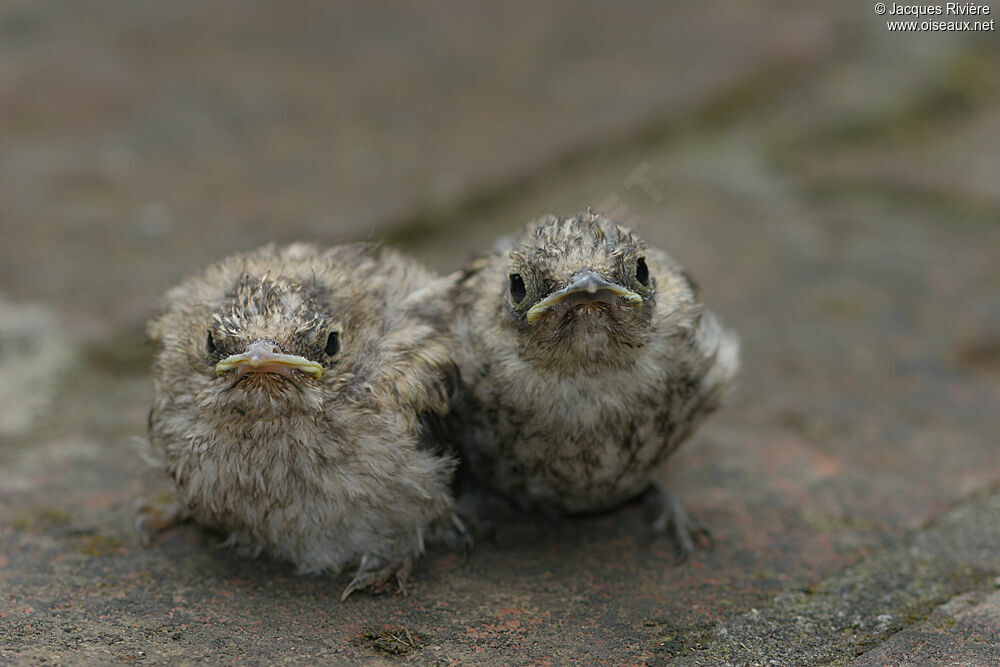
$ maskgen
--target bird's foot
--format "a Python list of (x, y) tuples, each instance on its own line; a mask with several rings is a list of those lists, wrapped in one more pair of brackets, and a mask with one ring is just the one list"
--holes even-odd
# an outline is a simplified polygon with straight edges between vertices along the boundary
[(138, 539), (141, 545), (146, 548), (150, 547), (159, 535), (186, 520), (187, 515), (183, 506), (178, 503), (162, 504), (155, 504), (139, 498), (135, 504), (136, 515), (134, 524)]
[(450, 550), (462, 553), (464, 558), (468, 560), (474, 545), (474, 539), (472, 533), (457, 513), (439, 520), (428, 526), (427, 541), (430, 545), (442, 544)]
[(365, 555), (361, 559), (358, 569), (353, 579), (343, 591), (341, 597), (341, 602), (346, 601), (349, 596), (356, 591), (369, 588), (375, 593), (393, 592), (406, 595), (405, 585), (412, 567), (413, 557), (407, 557), (397, 562), (390, 562), (381, 556), (371, 555)]
[(469, 481), (458, 496), (456, 506), (456, 513), (470, 534), (480, 539), (495, 540), (496, 536), (497, 523), (511, 520), (518, 517), (520, 513), (516, 505), (495, 491), (483, 485)]
[(648, 493), (657, 508), (657, 515), (652, 525), (654, 536), (669, 534), (674, 539), (677, 548), (676, 561), (679, 564), (685, 561), (694, 550), (696, 540), (707, 548), (713, 545), (713, 533), (707, 524), (695, 519), (687, 512), (678, 496), (669, 490), (662, 482), (656, 481), (651, 486)]

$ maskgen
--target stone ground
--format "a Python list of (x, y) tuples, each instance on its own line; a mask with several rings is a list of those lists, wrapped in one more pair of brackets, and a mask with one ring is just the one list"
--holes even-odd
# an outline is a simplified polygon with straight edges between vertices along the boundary
[[(0, 634), (1, 663), (398, 661), (423, 663), (934, 664), (1000, 664), (1000, 170), (1000, 45), (995, 32), (889, 33), (868, 2), (644, 3), (613, 10), (595, 0), (564, 5), (479, 4), (466, 15), (440, 1), (378, 9), (363, 5), (210, 3), (48, 2), (15, 0), (0, 7)], [(213, 547), (217, 538), (191, 526), (175, 530), (150, 550), (140, 549), (131, 530), (132, 500), (168, 489), (133, 452), (152, 393), (142, 328), (165, 288), (215, 257), (270, 241), (384, 239), (447, 271), (538, 214), (573, 212), (589, 205), (628, 221), (689, 266), (710, 302), (744, 338), (745, 364), (740, 393), (674, 458), (668, 475), (693, 512), (714, 525), (717, 545), (674, 568), (669, 544), (647, 539), (647, 509), (637, 504), (608, 515), (559, 522), (527, 518), (507, 522), (467, 560), (433, 551), (417, 567), (408, 596), (337, 596), (347, 577), (302, 578), (280, 563), (244, 560)]]

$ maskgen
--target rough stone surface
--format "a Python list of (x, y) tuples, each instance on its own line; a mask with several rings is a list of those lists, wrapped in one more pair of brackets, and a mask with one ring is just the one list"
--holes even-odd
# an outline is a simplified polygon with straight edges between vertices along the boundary
[(910, 664), (993, 665), (1000, 663), (1000, 593), (983, 591), (981, 587), (971, 592), (960, 595), (935, 609), (924, 621), (905, 628), (880, 645), (859, 657), (853, 664), (861, 666), (874, 666), (898, 664), (904, 662)]
[[(870, 8), (856, 3), (761, 3), (753, 9), (672, 3), (613, 13), (597, 2), (556, 8), (480, 7), (474, 17), (437, 4), (387, 10), (296, 5), (297, 11), (240, 5), (12, 2), (0, 9), (0, 293), (0, 661), (48, 664), (175, 661), (570, 662), (733, 664), (996, 664), (1000, 616), (998, 545), (1000, 356), (1000, 216), (998, 43), (992, 34), (888, 34)], [(338, 596), (346, 577), (303, 578), (281, 564), (244, 560), (214, 547), (217, 537), (187, 525), (143, 551), (132, 534), (132, 501), (167, 489), (133, 451), (150, 401), (149, 353), (140, 330), (161, 292), (184, 273), (223, 253), (272, 240), (385, 237), (445, 271), (542, 212), (568, 213), (589, 205), (628, 220), (691, 268), (709, 302), (744, 336), (745, 364), (740, 393), (672, 461), (669, 478), (693, 513), (713, 524), (717, 544), (680, 567), (670, 566), (671, 544), (648, 541), (648, 509), (637, 503), (611, 514), (560, 522), (528, 517), (503, 523), (468, 559), (434, 551), (417, 566), (408, 596)]]
[(717, 664), (765, 664), (774, 659), (780, 664), (846, 663), (849, 658), (907, 628), (893, 645), (879, 647), (858, 659), (855, 664), (877, 664), (902, 649), (909, 650), (921, 646), (940, 651), (942, 656), (977, 635), (988, 643), (986, 655), (1000, 656), (995, 593), (986, 599), (955, 599), (934, 611), (931, 629), (943, 628), (950, 631), (939, 634), (949, 639), (939, 647), (925, 641), (929, 631), (923, 627), (906, 628), (928, 617), (934, 605), (947, 601), (960, 592), (992, 585), (1000, 565), (1000, 529), (995, 520), (1000, 512), (1000, 493), (995, 492), (958, 507), (903, 544), (864, 561), (831, 578), (803, 590), (785, 592), (775, 597), (770, 606), (762, 610), (755, 609), (714, 627), (712, 642), (695, 654), (676, 661), (678, 665)]

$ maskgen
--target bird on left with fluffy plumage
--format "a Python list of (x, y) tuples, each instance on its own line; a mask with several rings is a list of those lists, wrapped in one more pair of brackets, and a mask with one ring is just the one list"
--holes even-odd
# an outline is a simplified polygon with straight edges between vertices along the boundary
[(163, 314), (150, 322), (149, 333), (157, 348), (154, 365), (154, 399), (149, 422), (149, 457), (173, 479), (174, 503), (163, 507), (139, 503), (136, 525), (144, 544), (177, 522), (188, 518), (229, 535), (226, 542), (251, 555), (264, 553), (295, 564), (301, 573), (336, 572), (352, 564), (358, 567), (342, 598), (367, 587), (403, 586), (427, 539), (461, 536), (450, 487), (455, 464), (446, 444), (435, 439), (435, 425), (449, 409), (455, 378), (438, 290), (429, 289), (437, 277), (401, 254), (372, 244), (340, 245), (324, 251), (304, 243), (281, 248), (270, 246), (227, 258), (166, 293)]

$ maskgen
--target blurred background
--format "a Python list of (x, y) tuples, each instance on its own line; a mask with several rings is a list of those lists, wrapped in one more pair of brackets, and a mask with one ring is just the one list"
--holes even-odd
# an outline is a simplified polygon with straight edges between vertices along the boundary
[[(1000, 482), (997, 445), (1000, 360), (1000, 45), (994, 32), (890, 32), (869, 2), (631, 3), (245, 3), (8, 0), (0, 8), (0, 541), (2, 657), (172, 658), (202, 646), (208, 656), (476, 658), (476, 651), (520, 651), (519, 658), (669, 659), (707, 644), (717, 623), (897, 545), (953, 504)], [(131, 500), (167, 489), (132, 452), (131, 438), (142, 435), (152, 387), (143, 328), (166, 288), (217, 258), (269, 242), (383, 240), (447, 272), (542, 213), (569, 214), (590, 206), (626, 222), (689, 267), (708, 301), (744, 338), (742, 392), (675, 458), (670, 476), (694, 513), (710, 520), (720, 538), (717, 548), (679, 571), (663, 567), (670, 546), (642, 546), (643, 508), (566, 526), (514, 526), (509, 541), (483, 545), (465, 569), (450, 555), (430, 559), (416, 572), (414, 600), (371, 598), (338, 607), (335, 580), (316, 588), (276, 564), (246, 563), (211, 550), (198, 530), (185, 528), (150, 553), (139, 550), (131, 533)], [(392, 653), (363, 629), (387, 617), (415, 632)], [(948, 594), (967, 590), (948, 565), (936, 570)], [(280, 638), (297, 632), (300, 648), (281, 648)]]

